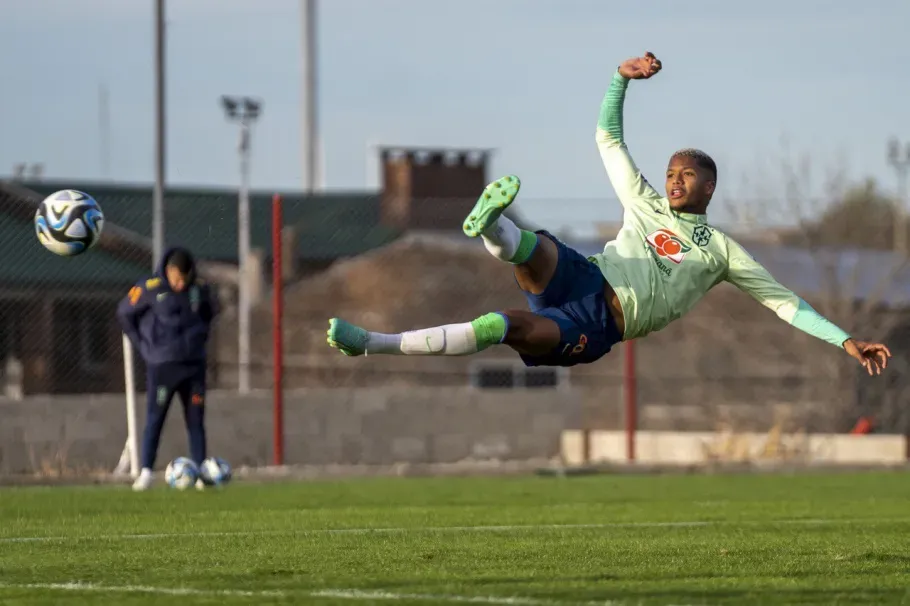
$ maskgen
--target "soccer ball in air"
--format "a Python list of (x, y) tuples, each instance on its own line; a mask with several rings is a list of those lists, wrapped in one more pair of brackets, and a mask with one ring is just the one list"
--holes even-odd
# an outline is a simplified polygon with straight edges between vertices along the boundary
[(104, 216), (98, 203), (88, 194), (75, 190), (61, 190), (50, 195), (39, 204), (34, 220), (36, 235), (43, 246), (54, 253), (63, 256), (73, 256), (83, 253), (95, 245), (99, 239), (103, 228)]
[(188, 458), (184, 457), (179, 457), (169, 463), (165, 472), (165, 478), (168, 485), (179, 490), (184, 490), (194, 485), (199, 477), (200, 473), (196, 464)]
[(230, 482), (232, 474), (231, 468), (228, 462), (223, 459), (216, 457), (209, 457), (202, 463), (201, 470), (201, 476), (204, 483), (211, 486), (221, 486)]

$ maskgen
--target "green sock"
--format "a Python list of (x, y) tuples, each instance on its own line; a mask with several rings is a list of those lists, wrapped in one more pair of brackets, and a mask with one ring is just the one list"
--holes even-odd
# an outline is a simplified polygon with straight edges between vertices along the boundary
[(538, 237), (536, 233), (524, 230), (521, 230), (520, 242), (516, 253), (507, 261), (512, 264), (521, 264), (527, 262), (533, 254), (538, 242)]
[(490, 313), (476, 319), (470, 323), (474, 330), (477, 346), (477, 351), (481, 351), (493, 345), (500, 344), (503, 340), (505, 336), (507, 328), (507, 324), (504, 316), (498, 313)]

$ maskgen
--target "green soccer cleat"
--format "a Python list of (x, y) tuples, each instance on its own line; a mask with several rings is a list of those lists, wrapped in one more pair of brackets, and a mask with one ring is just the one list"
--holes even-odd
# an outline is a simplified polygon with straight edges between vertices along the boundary
[(497, 180), (486, 186), (482, 194), (464, 223), (463, 230), (468, 237), (475, 238), (482, 235), (487, 228), (495, 223), (499, 217), (517, 196), (520, 188), (520, 179), (514, 175), (508, 175)]
[(369, 338), (368, 331), (337, 318), (333, 318), (329, 320), (329, 328), (327, 332), (327, 341), (330, 346), (340, 350), (344, 355), (351, 356), (355, 356), (364, 355)]

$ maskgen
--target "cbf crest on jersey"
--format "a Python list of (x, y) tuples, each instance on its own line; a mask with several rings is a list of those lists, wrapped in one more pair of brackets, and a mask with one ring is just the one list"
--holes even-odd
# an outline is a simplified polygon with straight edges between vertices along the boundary
[(704, 225), (697, 225), (693, 230), (692, 239), (695, 244), (700, 247), (704, 247), (709, 244), (712, 234), (711, 229)]
[(663, 228), (651, 233), (647, 236), (646, 240), (659, 257), (668, 259), (676, 264), (680, 264), (692, 248), (686, 244), (674, 233), (668, 229)]

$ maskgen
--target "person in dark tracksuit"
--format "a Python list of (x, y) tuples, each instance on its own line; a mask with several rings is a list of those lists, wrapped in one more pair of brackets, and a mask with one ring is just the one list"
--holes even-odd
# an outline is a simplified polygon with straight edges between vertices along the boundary
[[(147, 417), (142, 446), (142, 469), (132, 488), (143, 491), (150, 487), (161, 433), (170, 404), (175, 394), (181, 398), (189, 440), (191, 457), (199, 466), (206, 457), (206, 440), (204, 424), (207, 346), (212, 322), (218, 312), (217, 298), (211, 287), (197, 278), (196, 267), (192, 254), (185, 248), (171, 248), (164, 253), (156, 274), (135, 284), (118, 306), (117, 318), (125, 334), (147, 365)], [(200, 479), (196, 488), (203, 487)]]

